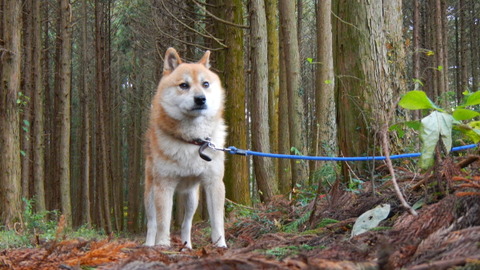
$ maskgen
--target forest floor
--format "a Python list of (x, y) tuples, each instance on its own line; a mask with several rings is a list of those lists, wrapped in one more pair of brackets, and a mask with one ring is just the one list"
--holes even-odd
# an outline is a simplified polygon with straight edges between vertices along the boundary
[[(409, 203), (417, 208), (418, 216), (412, 216), (400, 206), (385, 168), (380, 167), (377, 171), (379, 176), (374, 193), (368, 181), (354, 193), (336, 189), (327, 196), (320, 196), (317, 201), (314, 215), (310, 217), (315, 202), (303, 205), (297, 200), (288, 201), (280, 196), (268, 204), (262, 204), (252, 208), (237, 207), (227, 215), (226, 233), (229, 249), (214, 248), (209, 242), (209, 227), (206, 221), (195, 225), (193, 236), (194, 250), (183, 250), (177, 231), (173, 236), (172, 248), (142, 247), (142, 240), (111, 238), (95, 241), (76, 239), (51, 241), (40, 245), (36, 248), (19, 248), (0, 251), (0, 269), (125, 269), (129, 270), (152, 269), (413, 269), (480, 269), (480, 177), (478, 157), (468, 157), (472, 161), (464, 167), (466, 158), (442, 167), (441, 174), (435, 174), (448, 184), (449, 192), (438, 190), (435, 177), (412, 173), (402, 168), (396, 168), (400, 185)], [(351, 238), (352, 225), (362, 213), (382, 203), (391, 204), (390, 214), (377, 228)]]

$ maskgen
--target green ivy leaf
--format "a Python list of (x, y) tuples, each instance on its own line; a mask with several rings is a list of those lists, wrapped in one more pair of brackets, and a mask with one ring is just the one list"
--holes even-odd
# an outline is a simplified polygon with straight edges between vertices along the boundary
[(410, 128), (414, 129), (415, 130), (420, 130), (421, 126), (421, 122), (417, 120), (415, 121), (406, 121), (405, 124), (407, 126)]
[(480, 129), (480, 121), (471, 121), (473, 122), (469, 122), (468, 125), (472, 128), (476, 129)]
[(406, 109), (412, 110), (425, 109), (438, 109), (438, 107), (429, 99), (424, 91), (416, 90), (412, 91), (410, 91), (405, 94), (402, 98), (399, 103), (400, 106)]
[(402, 139), (405, 134), (404, 127), (412, 128), (412, 129), (416, 130), (420, 130), (421, 125), (420, 121), (416, 120), (417, 121), (407, 121), (396, 124), (393, 125), (389, 127), (389, 131), (393, 131), (397, 132), (398, 136)]
[(472, 110), (460, 108), (456, 108), (453, 112), (452, 116), (453, 116), (455, 120), (461, 121), (462, 120), (468, 120), (480, 115), (480, 113), (477, 112)]
[(480, 142), (480, 129), (477, 129), (473, 128), (469, 125), (458, 125), (454, 126), (454, 129), (459, 131), (462, 133), (475, 143), (476, 143)]
[(313, 62), (313, 58), (306, 58), (306, 59), (311, 65)]
[(403, 125), (403, 123), (398, 123), (400, 124), (395, 124), (391, 126), (390, 126), (389, 130), (390, 132), (394, 131), (398, 134), (399, 138), (403, 138), (405, 134), (405, 132), (402, 127)]
[(471, 106), (480, 104), (480, 91), (477, 91), (468, 96), (468, 97), (464, 105), (465, 106)]

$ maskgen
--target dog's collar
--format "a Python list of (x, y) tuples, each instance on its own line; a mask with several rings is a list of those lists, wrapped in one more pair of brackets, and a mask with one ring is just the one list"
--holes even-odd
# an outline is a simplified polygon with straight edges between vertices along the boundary
[(187, 143), (195, 145), (200, 146), (199, 150), (198, 151), (200, 157), (206, 161), (210, 161), (212, 160), (210, 157), (203, 153), (205, 149), (210, 147), (211, 148), (215, 149), (215, 145), (211, 142), (211, 138), (208, 137), (204, 139), (197, 138), (190, 141), (186, 141)]
[(204, 139), (198, 138), (194, 139), (190, 141), (187, 141), (185, 140), (187, 143), (196, 145), (200, 146), (206, 143), (211, 143), (211, 139), (208, 137)]

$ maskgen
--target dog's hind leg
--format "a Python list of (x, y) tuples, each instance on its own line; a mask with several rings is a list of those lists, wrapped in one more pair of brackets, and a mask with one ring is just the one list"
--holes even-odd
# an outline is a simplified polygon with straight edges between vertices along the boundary
[(198, 206), (199, 194), (199, 186), (197, 185), (184, 192), (180, 195), (184, 198), (185, 211), (181, 229), (181, 234), (182, 244), (186, 244), (186, 248), (192, 249), (191, 232), (192, 224), (194, 215), (196, 210)]
[(208, 212), (209, 214), (212, 230), (212, 243), (219, 247), (227, 247), (225, 240), (224, 221), (224, 214), (225, 192), (225, 187), (223, 182), (220, 177), (220, 179), (216, 180), (206, 183), (204, 187), (205, 191)]

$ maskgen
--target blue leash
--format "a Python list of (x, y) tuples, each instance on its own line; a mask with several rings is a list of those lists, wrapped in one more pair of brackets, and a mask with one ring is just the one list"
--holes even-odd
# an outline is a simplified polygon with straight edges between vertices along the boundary
[[(294, 159), (308, 160), (323, 161), (359, 161), (380, 160), (384, 160), (387, 158), (384, 156), (354, 157), (335, 157), (313, 156), (292, 155), (286, 154), (281, 154), (265, 153), (248, 150), (237, 149), (236, 147), (231, 146), (227, 148), (215, 148), (213, 149), (225, 151), (231, 154), (250, 156), (248, 155), (255, 156), (275, 158)], [(391, 155), (389, 159), (412, 158), (421, 156), (421, 153), (406, 153), (408, 154)], [(451, 151), (459, 151), (474, 148), (478, 146), (477, 144), (472, 144), (468, 145), (462, 146), (452, 148)]]

